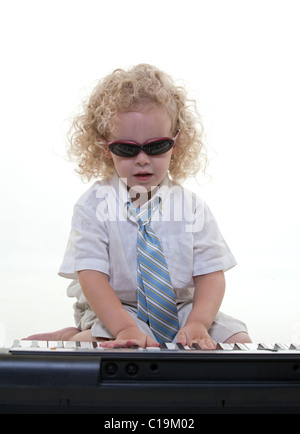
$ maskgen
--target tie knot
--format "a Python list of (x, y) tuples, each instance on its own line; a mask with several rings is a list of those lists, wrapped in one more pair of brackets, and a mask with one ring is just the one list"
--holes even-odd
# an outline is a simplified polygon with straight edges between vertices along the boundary
[(128, 211), (130, 215), (134, 217), (134, 218), (140, 226), (145, 226), (150, 223), (152, 214), (156, 209), (159, 206), (160, 198), (158, 197), (157, 196), (151, 204), (148, 202), (147, 206), (140, 208), (136, 208), (129, 202), (127, 202)]

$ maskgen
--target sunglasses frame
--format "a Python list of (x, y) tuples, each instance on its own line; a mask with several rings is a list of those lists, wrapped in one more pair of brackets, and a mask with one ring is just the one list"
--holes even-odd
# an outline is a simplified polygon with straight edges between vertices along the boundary
[[(118, 156), (124, 157), (125, 158), (129, 158), (137, 156), (141, 151), (145, 152), (148, 155), (152, 156), (161, 155), (169, 151), (175, 144), (178, 136), (180, 132), (180, 130), (178, 130), (176, 134), (173, 138), (167, 137), (162, 137), (148, 140), (142, 144), (140, 144), (137, 142), (130, 140), (119, 140), (108, 142), (110, 141), (105, 140), (107, 145), (112, 153), (113, 153)], [(152, 154), (147, 152), (147, 149), (151, 143), (155, 143), (159, 141), (169, 141), (173, 142), (171, 146), (165, 151), (161, 153), (156, 154)], [(118, 145), (116, 144), (122, 144), (129, 145), (133, 146), (136, 150), (137, 152), (132, 155), (121, 155), (115, 152), (114, 149), (114, 145)]]

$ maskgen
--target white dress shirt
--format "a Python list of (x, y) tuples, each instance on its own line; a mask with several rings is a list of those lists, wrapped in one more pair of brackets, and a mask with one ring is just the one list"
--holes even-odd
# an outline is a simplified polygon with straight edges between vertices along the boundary
[[(63, 261), (59, 271), (59, 275), (68, 278), (78, 280), (77, 272), (85, 269), (96, 270), (108, 275), (110, 284), (123, 304), (137, 306), (137, 236), (138, 226), (136, 221), (128, 215), (127, 203), (130, 199), (125, 183), (116, 174), (109, 179), (96, 182), (83, 194), (75, 205), (70, 235)], [(152, 215), (151, 226), (160, 240), (163, 250), (178, 303), (192, 300), (194, 288), (193, 276), (205, 274), (221, 270), (225, 271), (236, 265), (235, 260), (220, 232), (214, 217), (204, 201), (188, 190), (173, 182), (167, 177), (154, 194), (160, 196), (160, 206)]]

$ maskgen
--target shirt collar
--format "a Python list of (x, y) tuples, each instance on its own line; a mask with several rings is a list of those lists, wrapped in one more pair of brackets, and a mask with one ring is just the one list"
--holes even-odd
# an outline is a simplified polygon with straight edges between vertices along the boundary
[[(119, 204), (124, 210), (124, 215), (127, 215), (127, 203), (131, 201), (130, 197), (125, 180), (125, 179), (119, 177), (116, 172), (115, 172), (111, 180), (112, 185), (115, 189), (117, 198), (118, 198)], [(140, 208), (147, 207), (154, 201), (156, 197), (160, 197), (159, 211), (163, 214), (169, 200), (169, 195), (168, 195), (170, 187), (170, 180), (168, 176), (166, 176), (156, 191), (152, 198)]]

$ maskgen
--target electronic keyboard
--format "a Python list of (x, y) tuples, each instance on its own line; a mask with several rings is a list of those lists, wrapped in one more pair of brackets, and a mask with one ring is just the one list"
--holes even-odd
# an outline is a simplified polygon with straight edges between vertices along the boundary
[(0, 413), (52, 413), (145, 414), (262, 413), (300, 413), (300, 345), (296, 343), (290, 344), (277, 343), (273, 344), (218, 344), (216, 350), (201, 350), (196, 344), (191, 348), (176, 344), (165, 344), (158, 348), (104, 348), (98, 343), (50, 341), (15, 341), (11, 347), (0, 350)]
[(300, 353), (300, 344), (293, 343), (291, 344), (285, 344), (277, 343), (273, 344), (259, 343), (248, 343), (242, 344), (238, 343), (234, 344), (228, 343), (218, 343), (216, 350), (201, 350), (198, 344), (194, 344), (192, 348), (175, 343), (165, 343), (160, 346), (162, 347), (153, 347), (141, 348), (137, 347), (121, 348), (118, 347), (113, 349), (111, 348), (102, 347), (100, 342), (57, 341), (42, 341), (20, 340), (15, 340), (10, 350), (11, 353), (18, 353), (29, 354), (38, 352), (39, 353), (60, 353), (95, 354), (120, 351), (125, 352), (129, 351), (131, 353), (135, 351), (142, 352), (175, 352), (175, 353), (188, 351), (190, 354), (196, 351), (196, 353), (206, 351), (220, 353), (235, 351), (260, 352), (266, 351), (279, 352), (283, 351), (287, 352), (291, 351)]

